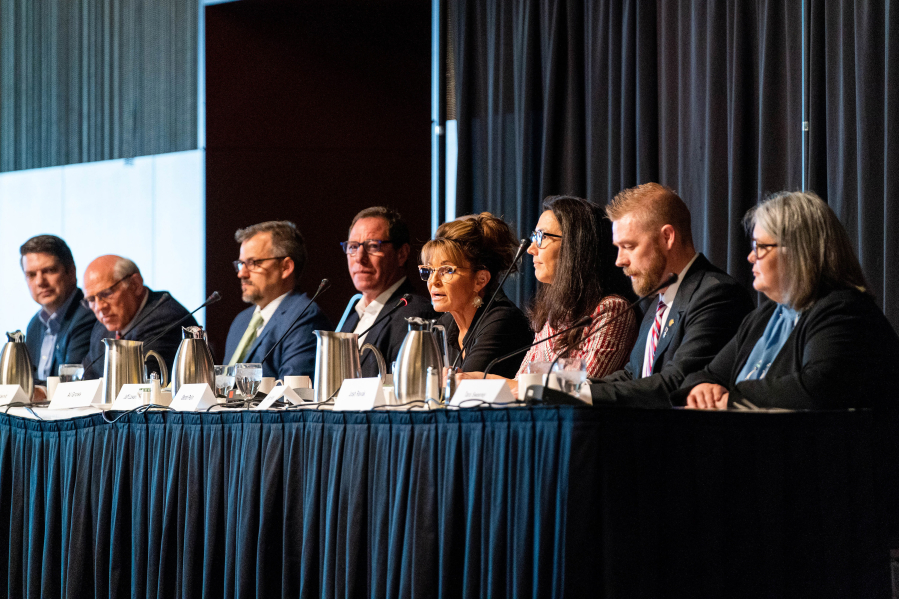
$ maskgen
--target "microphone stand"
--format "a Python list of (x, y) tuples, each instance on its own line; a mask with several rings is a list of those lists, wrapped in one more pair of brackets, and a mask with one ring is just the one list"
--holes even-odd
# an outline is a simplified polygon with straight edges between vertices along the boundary
[(260, 364), (264, 364), (266, 361), (272, 354), (275, 349), (287, 336), (309, 308), (319, 296), (331, 286), (329, 279), (322, 279), (316, 292), (301, 312), (287, 328), (280, 338), (275, 343), (266, 354), (261, 361)]
[(514, 356), (522, 353), (534, 347), (577, 328), (585, 327), (591, 324), (594, 319), (590, 316), (584, 316), (573, 325), (555, 333), (528, 346), (520, 348), (492, 360), (485, 369), (483, 378), (486, 379), (489, 372), (496, 364)]
[[(530, 389), (537, 386), (540, 392), (526, 395), (529, 405), (539, 404), (544, 405), (583, 405), (581, 401), (561, 391), (555, 390), (548, 387), (549, 379), (552, 375), (553, 369), (561, 357), (561, 352), (551, 363), (547, 377), (547, 384), (542, 386), (533, 385)], [(651, 291), (628, 305), (625, 309), (614, 315), (601, 326), (584, 338), (582, 342), (603, 330), (607, 326), (632, 309), (638, 303), (652, 296), (676, 282), (678, 278), (678, 274), (672, 273)]]
[(405, 294), (392, 309), (385, 313), (380, 315), (369, 327), (362, 332), (358, 334), (359, 339), (364, 336), (385, 319), (401, 308), (408, 305), (409, 301), (411, 298), (411, 294)]

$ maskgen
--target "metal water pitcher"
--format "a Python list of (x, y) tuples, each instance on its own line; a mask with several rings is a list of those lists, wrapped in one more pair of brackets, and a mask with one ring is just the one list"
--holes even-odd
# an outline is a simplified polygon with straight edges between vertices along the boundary
[(372, 344), (365, 344), (359, 349), (357, 334), (331, 331), (314, 330), (317, 339), (315, 369), (314, 374), (314, 398), (316, 402), (323, 402), (336, 395), (345, 379), (360, 378), (361, 372), (361, 352), (368, 349), (373, 352), (377, 361), (380, 379), (384, 381), (387, 370), (385, 361), (381, 353)]
[(19, 385), (30, 400), (32, 396), (34, 384), (32, 365), (25, 342), (25, 336), (20, 330), (7, 334), (8, 340), (0, 353), (0, 384), (7, 385)]
[(442, 371), (445, 361), (433, 332), (444, 328), (427, 320), (416, 317), (408, 317), (407, 321), (409, 330), (400, 348), (396, 362), (396, 372), (394, 372), (394, 381), (396, 397), (400, 403), (404, 403), (417, 400), (423, 401), (427, 399), (428, 371), (429, 367)]
[(214, 392), (215, 384), (214, 359), (208, 345), (206, 332), (199, 326), (182, 327), (183, 338), (175, 356), (172, 375), (172, 395), (176, 395), (181, 385), (207, 383)]
[(145, 366), (146, 359), (153, 356), (158, 363), (162, 374), (162, 387), (168, 385), (168, 370), (164, 359), (155, 351), (144, 351), (143, 342), (122, 339), (104, 338), (105, 350), (103, 396), (103, 403), (113, 402), (124, 384), (140, 384), (149, 382)]

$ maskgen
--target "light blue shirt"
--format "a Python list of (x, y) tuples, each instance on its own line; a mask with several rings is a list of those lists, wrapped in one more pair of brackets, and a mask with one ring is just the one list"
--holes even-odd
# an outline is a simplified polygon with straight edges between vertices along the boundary
[(46, 380), (52, 374), (49, 372), (52, 361), (57, 339), (61, 326), (61, 320), (68, 309), (75, 295), (75, 290), (74, 288), (66, 300), (52, 315), (48, 314), (46, 310), (42, 308), (38, 315), (40, 320), (45, 328), (43, 333), (39, 364), (37, 371), (38, 380)]
[(744, 366), (738, 375), (736, 382), (752, 379), (756, 380), (764, 378), (772, 363), (779, 353), (795, 326), (801, 313), (780, 303), (773, 313), (762, 335), (753, 348)]

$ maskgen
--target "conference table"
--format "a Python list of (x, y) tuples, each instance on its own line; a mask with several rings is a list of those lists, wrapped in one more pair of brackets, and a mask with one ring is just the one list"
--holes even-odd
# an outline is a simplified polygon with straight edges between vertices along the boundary
[(671, 597), (889, 597), (888, 515), (893, 504), (884, 479), (876, 422), (869, 411), (758, 413), (645, 410), (608, 407), (482, 407), (423, 411), (338, 412), (316, 409), (98, 412), (51, 419), (36, 409), (26, 417), (0, 413), (0, 539), (6, 540), (6, 557), (0, 559), (0, 582), (8, 597)]

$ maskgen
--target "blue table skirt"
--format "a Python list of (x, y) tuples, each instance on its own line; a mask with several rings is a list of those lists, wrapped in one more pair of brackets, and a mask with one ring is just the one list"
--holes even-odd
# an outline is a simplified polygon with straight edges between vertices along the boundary
[(652, 597), (889, 596), (885, 493), (879, 481), (871, 414), (864, 412), (774, 415), (570, 408), (497, 410), (345, 413), (318, 412), (132, 413), (109, 425), (101, 415), (45, 422), (0, 415), (0, 539), (8, 541), (8, 553), (0, 558), (0, 595), (15, 597), (542, 597), (565, 596)]

